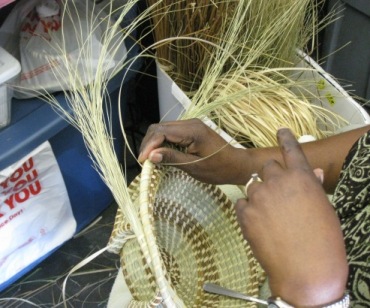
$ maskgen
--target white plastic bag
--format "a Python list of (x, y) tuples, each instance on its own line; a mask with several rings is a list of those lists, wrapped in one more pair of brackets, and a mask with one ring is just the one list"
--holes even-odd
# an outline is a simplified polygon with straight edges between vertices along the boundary
[(14, 1), (16, 0), (0, 0), (0, 8), (4, 7), (9, 4), (13, 2)]
[(73, 215), (67, 191), (58, 165), (48, 140), (19, 161), (0, 172), (0, 291), (19, 276), (22, 271), (41, 258), (46, 255), (72, 237), (76, 229), (76, 222)]
[[(15, 84), (14, 97), (19, 98), (27, 98), (39, 95), (37, 91), (50, 93), (69, 89), (69, 84), (63, 76), (68, 76), (60, 60), (63, 57), (67, 57), (82, 76), (82, 85), (87, 85), (91, 80), (99, 66), (107, 72), (123, 62), (127, 56), (127, 51), (123, 42), (118, 43), (119, 37), (117, 36), (117, 43), (118, 49), (112, 54), (108, 54), (103, 64), (98, 63), (99, 55), (105, 47), (103, 43), (105, 31), (110, 25), (104, 11), (101, 6), (92, 4), (91, 0), (22, 0), (15, 7), (5, 21), (0, 30), (0, 44), (11, 53), (20, 61), (22, 68), (20, 78)], [(81, 48), (85, 48), (84, 56), (81, 58)], [(63, 45), (63, 52), (59, 49)], [(54, 68), (58, 73), (53, 72)]]

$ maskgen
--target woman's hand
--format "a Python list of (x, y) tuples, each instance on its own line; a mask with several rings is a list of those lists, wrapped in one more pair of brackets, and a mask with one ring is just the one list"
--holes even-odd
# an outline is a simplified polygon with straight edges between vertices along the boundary
[[(246, 183), (252, 173), (261, 171), (262, 167), (267, 160), (273, 159), (282, 164), (282, 158), (278, 147), (264, 148), (252, 148), (245, 150), (236, 148), (226, 143), (224, 139), (198, 119), (166, 122), (150, 126), (141, 146), (140, 163), (147, 159), (155, 163), (161, 163), (173, 165), (185, 171), (195, 178), (201, 181), (214, 184), (233, 184), (242, 185)], [(305, 154), (312, 167), (322, 169), (325, 175), (324, 187), (328, 193), (332, 193), (337, 183), (342, 165), (349, 150), (356, 140), (368, 130), (370, 125), (314, 142), (309, 142), (302, 145)], [(186, 153), (164, 146), (171, 143), (186, 149)]]
[[(215, 184), (237, 183), (239, 175), (245, 177), (246, 171), (242, 169), (247, 165), (245, 157), (245, 150), (237, 149), (230, 145), (214, 131), (198, 119), (192, 119), (181, 121), (167, 122), (151, 125), (148, 130), (141, 145), (139, 160), (141, 162), (147, 159), (154, 163), (160, 163), (174, 165), (188, 173), (195, 178), (204, 182)], [(166, 143), (175, 145), (187, 150), (181, 151), (165, 146)]]
[(315, 175), (298, 143), (289, 129), (282, 129), (277, 133), (282, 156), (281, 164), (275, 160), (269, 160), (264, 164), (260, 176), (264, 182), (253, 182), (248, 188), (248, 199), (239, 200), (236, 205), (236, 213), (244, 235), (268, 276), (272, 294), (281, 298), (295, 307), (322, 305), (338, 300), (344, 295), (348, 272), (344, 242), (339, 221), (323, 189), (320, 181)]

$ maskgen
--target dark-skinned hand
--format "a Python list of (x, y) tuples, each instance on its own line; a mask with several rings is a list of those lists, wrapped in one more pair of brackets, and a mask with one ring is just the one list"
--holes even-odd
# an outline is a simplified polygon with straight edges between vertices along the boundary
[(289, 129), (280, 129), (277, 135), (282, 157), (281, 163), (275, 160), (267, 160), (259, 174), (263, 182), (253, 182), (247, 189), (248, 198), (239, 200), (235, 207), (238, 219), (244, 235), (249, 242), (254, 253), (267, 274), (272, 294), (280, 297), (290, 304), (296, 307), (309, 307), (322, 306), (340, 299), (344, 294), (346, 286), (348, 271), (344, 242), (339, 221), (334, 210), (327, 197), (320, 181), (314, 173), (305, 156), (298, 142)]

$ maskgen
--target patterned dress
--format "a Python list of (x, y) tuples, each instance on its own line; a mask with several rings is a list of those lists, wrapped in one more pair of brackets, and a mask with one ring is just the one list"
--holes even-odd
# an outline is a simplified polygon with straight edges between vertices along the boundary
[(339, 182), (333, 196), (333, 202), (341, 222), (342, 228), (344, 234), (350, 270), (348, 283), (348, 287), (351, 297), (351, 307), (370, 307), (370, 190), (370, 130), (365, 135), (360, 138), (352, 147), (344, 163), (340, 176)]

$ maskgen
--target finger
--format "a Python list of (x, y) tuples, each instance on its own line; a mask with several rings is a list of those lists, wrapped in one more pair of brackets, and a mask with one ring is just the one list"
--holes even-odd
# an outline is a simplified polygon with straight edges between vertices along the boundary
[(247, 200), (243, 198), (238, 198), (236, 202), (234, 207), (236, 211), (240, 213), (242, 211), (243, 207), (247, 206), (248, 205), (248, 201)]
[(312, 170), (302, 150), (300, 145), (295, 137), (292, 133), (289, 128), (278, 129), (277, 136), (278, 142), (280, 146), (283, 158), (286, 168), (290, 169), (298, 168), (308, 170)]
[(280, 176), (284, 169), (283, 166), (277, 161), (272, 159), (266, 161), (262, 168), (262, 179), (266, 181), (271, 178), (274, 177)]
[(249, 224), (248, 219), (249, 221), (248, 209), (249, 211), (249, 204), (247, 200), (245, 199), (238, 199), (234, 207), (236, 215), (237, 220), (243, 234), (244, 238), (248, 240), (249, 238), (248, 226)]
[[(250, 188), (251, 186), (255, 186), (261, 183), (262, 183), (262, 179), (259, 177), (257, 173), (253, 173), (255, 174), (252, 174), (250, 180), (246, 183), (244, 191), (247, 198), (250, 193)], [(253, 187), (252, 190), (253, 192)]]
[(253, 180), (253, 174), (251, 179), (247, 184), (245, 188), (245, 192), (247, 196), (251, 196), (259, 187), (264, 181), (267, 181), (272, 178), (281, 176), (282, 172), (284, 172), (284, 169), (278, 161), (272, 159), (267, 161), (266, 161), (262, 168), (262, 172), (260, 180), (255, 181), (251, 181)]
[[(177, 150), (170, 148), (164, 147), (162, 148), (154, 149), (154, 150), (150, 152), (148, 158), (151, 162), (156, 164), (157, 163), (177, 165), (181, 166), (195, 161), (199, 159), (199, 157), (189, 154), (187, 154)], [(182, 170), (186, 169), (186, 165)]]
[(148, 158), (151, 151), (162, 146), (166, 142), (172, 143), (178, 145), (182, 147), (186, 147), (190, 145), (193, 141), (192, 136), (188, 129), (184, 129), (192, 124), (192, 120), (186, 120), (184, 121), (180, 121), (166, 122), (158, 124), (154, 124), (150, 125), (146, 134), (141, 144), (140, 149), (139, 162), (143, 162), (144, 160)]
[(237, 200), (234, 206), (235, 214), (236, 212), (237, 219), (239, 222), (240, 224), (244, 219), (242, 218), (245, 218), (245, 211), (248, 206), (249, 206), (248, 203), (247, 199), (243, 198)]

